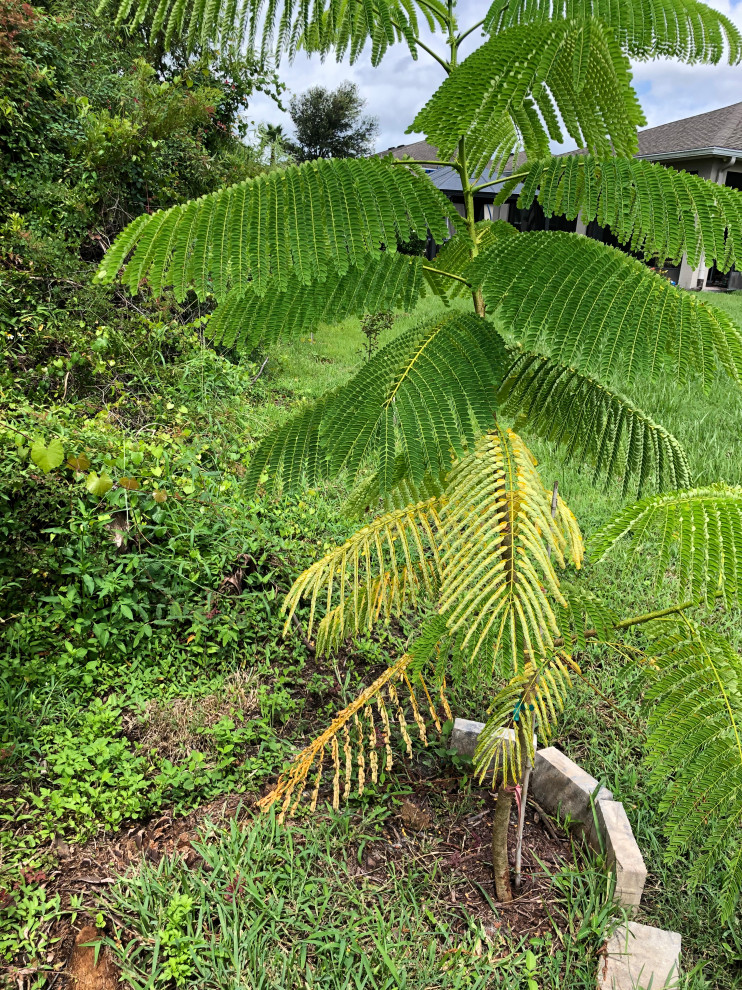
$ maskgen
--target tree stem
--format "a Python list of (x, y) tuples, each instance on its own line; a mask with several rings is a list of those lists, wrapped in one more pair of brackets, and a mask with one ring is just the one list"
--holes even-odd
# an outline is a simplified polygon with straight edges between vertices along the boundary
[[(520, 809), (517, 832), (515, 861), (514, 880), (516, 891), (520, 891), (521, 885), (521, 872), (523, 835), (529, 784), (532, 767), (532, 762), (528, 753), (526, 731), (533, 732), (532, 720), (526, 720), (525, 715), (519, 720), (518, 731), (520, 738), (521, 751), (524, 755), (525, 766), (522, 776)], [(523, 725), (528, 721), (527, 731)]]
[(465, 278), (443, 270), (433, 267), (434, 266), (423, 265), (422, 268), (425, 271), (430, 271), (443, 276), (459, 281), (468, 286), (470, 286), (470, 284)]
[[(460, 167), (459, 171), (462, 187), (465, 211), (465, 221), (472, 245), (470, 255), (473, 258), (477, 256), (478, 250), (476, 235), (474, 197), (467, 163), (465, 139), (462, 137), (459, 142), (458, 162)], [(484, 317), (486, 311), (481, 289), (474, 289), (471, 294), (476, 314), (480, 317)]]
[(456, 40), (458, 45), (460, 45), (462, 41), (477, 29), (483, 25), (485, 19), (482, 19), (467, 29), (458, 36)]
[(492, 826), (492, 842), (491, 847), (495, 889), (497, 899), (502, 902), (510, 902), (513, 898), (510, 882), (509, 871), (508, 849), (507, 845), (510, 815), (513, 797), (513, 792), (502, 785), (498, 790)]

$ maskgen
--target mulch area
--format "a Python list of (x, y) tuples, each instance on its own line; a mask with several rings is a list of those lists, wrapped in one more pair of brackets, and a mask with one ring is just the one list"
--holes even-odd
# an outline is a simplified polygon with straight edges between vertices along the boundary
[[(574, 862), (574, 848), (569, 834), (556, 823), (548, 820), (530, 800), (526, 810), (522, 856), (522, 884), (510, 904), (496, 903), (491, 862), (491, 826), (495, 803), (494, 792), (483, 788), (475, 792), (484, 804), (477, 812), (460, 815), (459, 777), (412, 781), (413, 794), (402, 802), (398, 815), (385, 822), (387, 842), (374, 844), (370, 857), (381, 862), (372, 864), (374, 871), (383, 871), (392, 862), (399, 863), (409, 857), (425, 863), (428, 868), (437, 867), (437, 875), (431, 882), (447, 890), (451, 907), (446, 920), (456, 930), (464, 931), (470, 918), (480, 921), (488, 935), (504, 928), (514, 940), (543, 933), (557, 920), (549, 873)], [(509, 834), (511, 875), (515, 864), (516, 806), (513, 801)]]
[[(574, 859), (570, 836), (528, 804), (524, 833), (523, 882), (511, 905), (496, 904), (489, 854), (494, 795), (486, 789), (476, 790), (467, 806), (477, 805), (471, 814), (462, 814), (461, 777), (426, 778), (408, 767), (405, 788), (409, 793), (386, 820), (379, 838), (366, 846), (359, 864), (357, 849), (348, 849), (346, 869), (356, 881), (378, 883), (381, 892), (393, 869), (397, 872), (416, 866), (430, 872), (432, 894), (449, 905), (444, 918), (455, 931), (465, 931), (470, 919), (480, 921), (489, 936), (508, 931), (513, 941), (543, 933), (559, 922), (548, 872)], [(185, 816), (164, 815), (78, 847), (61, 842), (51, 851), (56, 863), (43, 880), (49, 896), (60, 893), (63, 907), (69, 906), (70, 895), (83, 895), (83, 908), (74, 925), (62, 919), (51, 934), (58, 939), (46, 961), (50, 971), (48, 986), (58, 990), (113, 990), (117, 986), (115, 969), (110, 962), (95, 967), (91, 950), (79, 945), (98, 936), (89, 919), (95, 916), (97, 894), (144, 858), (156, 864), (164, 855), (181, 854), (187, 865), (195, 865), (200, 857), (191, 844), (207, 820), (217, 825), (238, 817), (249, 828), (255, 796), (230, 794), (203, 806)], [(11, 984), (22, 990), (33, 983), (34, 974), (17, 970)], [(517, 821), (514, 801), (510, 835), (513, 847)], [(514, 847), (511, 851), (511, 867), (514, 862)]]

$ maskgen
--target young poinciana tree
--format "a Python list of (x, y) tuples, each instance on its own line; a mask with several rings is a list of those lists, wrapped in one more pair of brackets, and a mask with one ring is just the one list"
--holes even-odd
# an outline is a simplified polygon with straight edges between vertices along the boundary
[[(571, 654), (589, 638), (611, 640), (624, 627), (663, 618), (647, 668), (651, 759), (658, 777), (671, 779), (663, 806), (671, 856), (696, 846), (692, 878), (699, 883), (713, 867), (724, 873), (723, 913), (730, 915), (742, 880), (742, 662), (726, 640), (681, 616), (698, 601), (738, 602), (742, 588), (742, 490), (722, 485), (693, 489), (685, 455), (676, 439), (622, 395), (640, 378), (742, 384), (742, 331), (697, 295), (681, 292), (629, 254), (573, 233), (516, 231), (505, 223), (475, 222), (474, 193), (510, 172), (497, 202), (522, 182), (519, 205), (607, 225), (620, 241), (646, 257), (732, 265), (742, 245), (742, 199), (738, 192), (633, 157), (643, 116), (631, 85), (629, 58), (675, 57), (689, 61), (741, 60), (742, 40), (728, 20), (695, 0), (496, 0), (476, 25), (460, 30), (453, 0), (394, 0), (208, 4), (202, 0), (125, 0), (119, 15), (202, 45), (238, 24), (250, 41), (293, 54), (299, 49), (356, 57), (369, 40), (376, 63), (396, 40), (433, 56), (446, 77), (412, 123), (460, 176), (466, 209), (462, 219), (414, 163), (383, 159), (314, 161), (266, 175), (132, 223), (107, 254), (99, 278), (112, 280), (122, 267), (129, 288), (172, 286), (178, 299), (191, 290), (218, 303), (209, 325), (215, 341), (249, 347), (369, 311), (412, 307), (426, 293), (471, 300), (470, 313), (457, 306), (399, 336), (375, 354), (349, 383), (302, 409), (263, 442), (250, 463), (250, 488), (317, 484), (340, 473), (365, 476), (353, 504), (376, 514), (366, 526), (298, 578), (287, 600), (290, 616), (305, 597), (319, 652), (424, 600), (436, 609), (417, 642), (301, 753), (269, 798), (289, 813), (301, 798), (309, 771), (317, 772), (310, 801), (316, 805), (324, 767), (331, 763), (335, 805), (390, 760), (391, 714), (410, 747), (400, 692), (421, 736), (445, 712), (444, 679), (473, 668), (492, 709), (475, 761), (499, 783), (494, 848), (498, 895), (509, 897), (505, 835), (512, 790), (533, 757), (532, 732), (547, 739), (576, 665)], [(660, 614), (623, 619), (563, 579), (583, 558), (583, 540), (571, 511), (543, 484), (522, 436), (545, 436), (604, 476), (621, 478), (624, 491), (655, 489), (607, 524), (587, 548), (593, 560), (603, 559), (620, 542), (638, 545), (655, 532), (660, 576), (673, 554), (682, 601)], [(387, 248), (416, 236), (447, 240), (450, 224), (456, 232), (432, 264)], [(419, 39), (418, 17), (444, 36), (447, 52), (441, 55)], [(567, 132), (587, 153), (557, 158), (548, 149)], [(461, 61), (460, 43), (481, 28), (483, 44)], [(503, 750), (501, 731), (515, 728), (513, 745)]]

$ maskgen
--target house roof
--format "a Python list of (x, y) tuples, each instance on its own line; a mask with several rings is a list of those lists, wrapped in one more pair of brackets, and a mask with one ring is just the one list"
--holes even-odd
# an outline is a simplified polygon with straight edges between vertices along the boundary
[(376, 153), (379, 156), (384, 156), (390, 153), (396, 158), (400, 159), (404, 157), (409, 157), (417, 161), (432, 161), (438, 159), (438, 149), (422, 140), (408, 144), (402, 144)]
[[(450, 167), (442, 167), (429, 174), (428, 178), (438, 188), (447, 193), (456, 193), (462, 191), (461, 179), (457, 171)], [(487, 188), (486, 192), (487, 196), (495, 196), (507, 178), (505, 174), (500, 180)], [(490, 177), (490, 169), (485, 169), (480, 176), (473, 179), (476, 183), (487, 182)], [(513, 196), (519, 194), (522, 188), (522, 184), (518, 184), (512, 192)]]
[(742, 101), (729, 106), (639, 131), (639, 155), (649, 157), (676, 155), (684, 151), (706, 152), (710, 155), (737, 151), (742, 153)]
[[(640, 131), (638, 135), (639, 145), (638, 157), (645, 157), (657, 160), (705, 155), (711, 157), (738, 154), (742, 158), (742, 101), (732, 105)], [(377, 154), (385, 155), (391, 152), (395, 158), (409, 157), (419, 161), (431, 161), (438, 158), (438, 150), (423, 140), (405, 145), (399, 145)], [(457, 178), (451, 169), (442, 166), (438, 169), (445, 172), (446, 185), (438, 188), (454, 189)], [(521, 154), (517, 157), (520, 163), (526, 157)], [(564, 154), (585, 153), (581, 150), (577, 152), (571, 151)], [(431, 179), (437, 174), (431, 172)]]

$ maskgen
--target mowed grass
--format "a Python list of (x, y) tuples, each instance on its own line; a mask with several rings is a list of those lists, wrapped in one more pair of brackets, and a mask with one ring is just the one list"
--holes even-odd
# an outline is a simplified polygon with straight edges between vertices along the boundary
[[(179, 855), (167, 856), (156, 867), (145, 862), (139, 872), (119, 881), (104, 895), (103, 908), (116, 922), (107, 943), (121, 967), (125, 984), (143, 990), (172, 979), (177, 987), (197, 986), (206, 990), (484, 990), (494, 988), (594, 990), (596, 958), (604, 926), (613, 927), (604, 878), (589, 861), (580, 875), (566, 868), (555, 870), (551, 912), (554, 922), (536, 939), (514, 938), (466, 910), (465, 883), (456, 899), (456, 881), (446, 882), (446, 872), (414, 842), (405, 858), (381, 871), (367, 868), (361, 852), (380, 839), (380, 827), (390, 811), (366, 808), (365, 813), (348, 813), (280, 827), (270, 814), (245, 827), (235, 822), (225, 829), (207, 828), (194, 845), (200, 860), (187, 868)], [(565, 941), (565, 928), (574, 936)]]
[[(712, 987), (724, 990), (742, 986), (742, 939), (738, 917), (724, 927), (719, 926), (714, 901), (714, 883), (693, 892), (687, 887), (687, 861), (666, 862), (661, 815), (657, 810), (660, 793), (648, 787), (642, 747), (644, 723), (638, 699), (638, 669), (621, 650), (593, 652), (582, 660), (588, 683), (578, 684), (564, 714), (556, 742), (610, 787), (626, 807), (650, 872), (640, 920), (683, 933), (685, 971), (696, 969), (687, 979), (688, 988)], [(722, 374), (707, 394), (696, 381), (678, 389), (673, 381), (643, 382), (630, 390), (630, 399), (676, 436), (688, 455), (694, 486), (719, 482), (742, 485), (742, 394)], [(357, 321), (348, 321), (339, 328), (320, 328), (313, 341), (302, 341), (276, 352), (281, 367), (276, 381), (312, 397), (344, 379), (361, 361), (364, 340)], [(617, 554), (612, 561), (596, 566), (588, 559), (581, 579), (623, 616), (641, 614), (677, 602), (681, 590), (670, 580), (659, 587), (655, 581), (653, 548), (649, 541), (637, 555)], [(530, 439), (545, 485), (558, 481), (560, 492), (575, 513), (587, 539), (632, 497), (622, 498), (620, 479), (600, 479), (594, 484), (592, 465), (565, 462), (553, 445)], [(742, 647), (742, 615), (717, 609), (708, 616), (700, 609), (695, 612)], [(742, 327), (742, 293), (738, 294), (708, 294), (703, 301), (727, 311)], [(437, 302), (428, 302), (415, 313), (399, 319), (385, 338), (394, 337), (419, 319), (433, 316), (442, 310)], [(482, 719), (487, 702), (483, 697), (481, 710), (460, 713)], [(637, 633), (626, 639), (632, 644), (642, 643)]]

